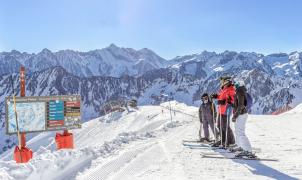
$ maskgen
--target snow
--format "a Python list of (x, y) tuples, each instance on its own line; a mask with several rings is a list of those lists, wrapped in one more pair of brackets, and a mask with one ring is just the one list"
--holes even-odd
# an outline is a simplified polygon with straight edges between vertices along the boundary
[(296, 106), (296, 107), (289, 111), (284, 114), (302, 114), (302, 103)]
[[(169, 102), (156, 106), (141, 106), (128, 112), (115, 112), (90, 121), (83, 124), (82, 129), (72, 131), (75, 138), (75, 150), (56, 150), (54, 142), (54, 132), (42, 133), (29, 141), (27, 146), (34, 151), (34, 157), (28, 164), (16, 164), (12, 159), (12, 151), (0, 155), (0, 179), (75, 179), (79, 180), (84, 179), (132, 180), (141, 179), (147, 180), (152, 179), (173, 179), (177, 180), (192, 179), (302, 179), (302, 173), (302, 141), (301, 131), (296, 127), (301, 127), (301, 113), (289, 113), (277, 116), (263, 115), (250, 115), (247, 124), (247, 134), (251, 141), (253, 147), (261, 150), (256, 155), (265, 158), (277, 158), (279, 162), (266, 162), (220, 159), (209, 159), (201, 158), (201, 153), (218, 153), (207, 148), (193, 149), (182, 146), (182, 139), (196, 139), (198, 135), (199, 122), (197, 118), (198, 108), (186, 105), (172, 100), (172, 124), (169, 108)], [(302, 105), (295, 107), (297, 111), (302, 112)]]
[(223, 67), (218, 67), (213, 70), (215, 71), (223, 71)]
[(293, 76), (293, 77), (299, 74), (298, 67), (300, 59), (299, 58), (299, 53), (295, 52), (296, 53), (286, 54), (282, 53), (278, 54), (273, 54), (269, 55), (264, 58), (264, 61), (270, 65), (277, 75), (281, 76), (285, 76), (285, 75), (289, 76)]
[(195, 64), (190, 64), (185, 67), (185, 73), (188, 74), (194, 75), (195, 74), (197, 69), (197, 65), (194, 63)]

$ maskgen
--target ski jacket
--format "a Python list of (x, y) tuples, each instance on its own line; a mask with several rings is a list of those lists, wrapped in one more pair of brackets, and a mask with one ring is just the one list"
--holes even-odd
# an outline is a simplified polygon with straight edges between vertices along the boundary
[(199, 119), (202, 124), (203, 120), (207, 120), (211, 121), (213, 118), (213, 111), (214, 113), (214, 119), (216, 116), (216, 109), (214, 103), (209, 101), (208, 103), (203, 103), (200, 105), (199, 112)]
[(241, 86), (237, 88), (236, 91), (234, 103), (234, 117), (235, 119), (240, 115), (247, 113), (247, 97), (246, 99), (247, 95), (247, 89), (243, 86)]
[(227, 113), (227, 108), (232, 104), (234, 103), (235, 89), (234, 85), (230, 84), (230, 85), (222, 87), (219, 93), (217, 98), (218, 100), (218, 110), (219, 114), (224, 115), (228, 114)]

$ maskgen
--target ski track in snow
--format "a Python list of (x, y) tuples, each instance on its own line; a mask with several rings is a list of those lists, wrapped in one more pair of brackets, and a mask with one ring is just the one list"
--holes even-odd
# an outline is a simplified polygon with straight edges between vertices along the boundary
[(211, 150), (206, 148), (192, 149), (182, 146), (182, 140), (197, 139), (199, 126), (199, 122), (196, 117), (198, 109), (194, 107), (189, 107), (183, 104), (172, 102), (172, 109), (173, 124), (170, 123), (170, 112), (167, 103), (157, 106), (148, 106), (142, 107), (130, 113), (113, 113), (85, 123), (81, 129), (74, 131), (76, 149), (56, 151), (53, 139), (55, 133), (43, 133), (28, 142), (28, 146), (35, 151), (34, 158), (27, 164), (16, 164), (12, 159), (12, 153), (1, 154), (0, 167), (0, 179), (58, 179), (97, 180), (95, 179), (117, 180), (121, 179), (125, 180), (172, 179), (244, 179), (302, 179), (302, 135), (298, 128), (302, 125), (300, 121), (302, 114), (297, 113), (274, 116), (250, 116), (247, 125), (247, 134), (253, 147), (262, 150), (256, 154), (263, 158), (276, 158), (280, 162), (268, 162), (220, 159), (211, 159), (201, 158), (200, 153), (216, 153), (223, 156), (229, 155), (218, 150)]

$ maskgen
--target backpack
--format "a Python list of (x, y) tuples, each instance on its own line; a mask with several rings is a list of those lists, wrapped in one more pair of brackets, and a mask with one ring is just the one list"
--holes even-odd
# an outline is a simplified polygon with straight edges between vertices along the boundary
[(246, 93), (245, 102), (246, 103), (244, 103), (248, 112), (251, 112), (251, 109), (253, 104), (253, 100), (252, 96), (248, 93)]

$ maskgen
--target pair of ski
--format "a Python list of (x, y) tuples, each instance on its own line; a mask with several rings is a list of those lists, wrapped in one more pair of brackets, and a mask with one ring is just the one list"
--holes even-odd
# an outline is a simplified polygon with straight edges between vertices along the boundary
[[(226, 151), (225, 148), (217, 147), (211, 147), (209, 142), (206, 143), (195, 140), (183, 140), (183, 145), (191, 149), (197, 149), (208, 148), (214, 150), (224, 150), (220, 152), (206, 153), (201, 153), (202, 158), (222, 159), (226, 159), (241, 160), (245, 160), (264, 161), (279, 161), (276, 159), (267, 158), (251, 157), (244, 157), (246, 156), (240, 157), (236, 157), (233, 152)], [(232, 156), (223, 156), (220, 154), (232, 154)], [(193, 143), (195, 144), (192, 144)]]
[[(183, 140), (183, 146), (184, 146), (191, 149), (203, 149), (220, 150), (224, 150), (220, 152), (227, 153), (233, 153), (229, 151), (228, 150), (227, 152), (225, 147), (211, 147), (212, 143), (208, 143), (208, 142), (206, 143), (198, 141), (189, 141), (185, 140), (184, 142)], [(262, 151), (261, 150), (260, 148), (253, 148), (253, 151), (258, 153)]]
[(225, 149), (222, 147), (212, 147), (213, 142), (211, 141), (212, 142), (207, 142), (196, 140), (183, 140), (183, 144), (182, 142), (183, 146), (184, 146), (191, 149), (205, 149), (203, 148), (214, 150)]

